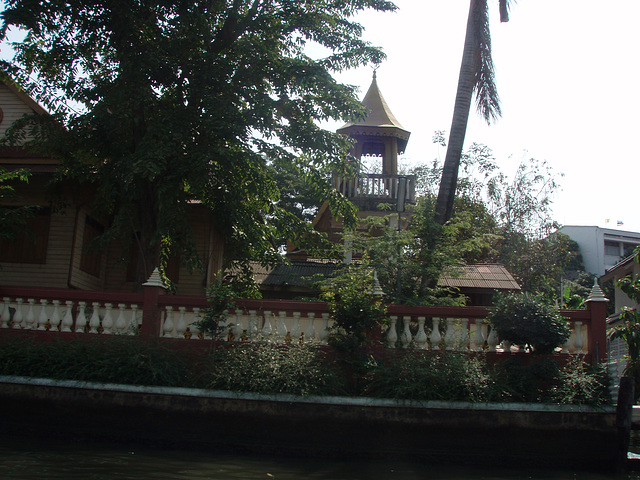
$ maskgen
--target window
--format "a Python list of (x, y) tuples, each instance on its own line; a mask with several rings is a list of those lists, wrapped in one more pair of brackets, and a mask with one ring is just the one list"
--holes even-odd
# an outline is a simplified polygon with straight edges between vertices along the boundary
[(96, 277), (100, 277), (100, 270), (102, 254), (96, 247), (94, 240), (104, 233), (104, 227), (98, 222), (89, 216), (87, 215), (85, 219), (80, 266), (80, 270)]
[(27, 218), (24, 225), (17, 231), (14, 239), (4, 239), (0, 240), (0, 262), (9, 263), (36, 264), (46, 264), (47, 249), (50, 223), (50, 208), (44, 207), (38, 207), (33, 210), (32, 215)]
[(619, 243), (615, 242), (607, 241), (605, 243), (605, 255), (610, 256), (620, 256), (620, 247)]

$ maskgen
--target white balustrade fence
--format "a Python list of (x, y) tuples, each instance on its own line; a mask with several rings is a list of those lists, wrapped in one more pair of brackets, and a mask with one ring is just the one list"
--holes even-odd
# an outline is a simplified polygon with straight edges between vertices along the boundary
[[(500, 340), (493, 328), (482, 318), (431, 317), (421, 316), (405, 316), (391, 315), (385, 338), (387, 347), (392, 348), (413, 348), (437, 351), (441, 350), (502, 352), (500, 353), (524, 351), (520, 346), (511, 345)], [(587, 326), (581, 321), (569, 321), (571, 336), (564, 345), (560, 345), (556, 348), (563, 353), (580, 354), (587, 353), (586, 347), (589, 343)]]
[(29, 330), (37, 330), (55, 332), (71, 332), (93, 334), (110, 334), (133, 335), (137, 333), (141, 322), (141, 312), (138, 304), (124, 303), (96, 302), (59, 299), (35, 298), (19, 298), (3, 297), (3, 301), (0, 311), (0, 328), (7, 328)]
[[(329, 313), (299, 312), (236, 309), (225, 313), (225, 319), (220, 323), (218, 339), (232, 342), (249, 341), (253, 342), (300, 343), (312, 341), (326, 344), (331, 324)], [(211, 339), (211, 335), (200, 331), (199, 323), (203, 317), (202, 309), (196, 308), (165, 306), (162, 317), (162, 336), (169, 338), (183, 338), (193, 340)]]
[[(141, 297), (132, 294), (108, 297), (94, 293), (95, 300), (88, 294), (70, 291), (69, 297), (49, 295), (45, 298), (34, 296), (4, 296), (0, 305), (0, 329), (27, 330), (54, 332), (72, 332), (84, 334), (107, 334), (134, 335), (140, 332), (142, 321), (142, 302), (135, 303), (130, 300)], [(460, 308), (425, 307), (413, 312), (425, 312), (408, 315), (391, 315), (388, 329), (383, 334), (388, 348), (413, 348), (436, 351), (517, 352), (524, 349), (502, 341), (483, 317), (462, 317)], [(253, 342), (302, 343), (311, 341), (326, 344), (332, 322), (324, 304), (309, 305), (305, 302), (286, 302), (286, 310), (277, 308), (284, 302), (266, 301), (255, 302), (240, 300), (242, 308), (228, 311), (220, 325), (218, 340), (234, 342), (249, 341)], [(201, 331), (198, 324), (202, 319), (207, 305), (204, 299), (191, 299), (180, 305), (181, 297), (165, 297), (160, 308), (160, 337), (197, 341), (210, 338), (210, 334)], [(592, 343), (589, 316), (586, 311), (566, 311), (572, 333), (566, 344), (559, 346), (557, 351), (569, 354), (587, 354)], [(486, 310), (475, 308), (473, 315), (486, 315)], [(443, 316), (435, 314), (444, 311), (452, 316)], [(260, 309), (251, 307), (260, 304)], [(396, 312), (401, 307), (393, 306)], [(291, 308), (300, 307), (300, 312)], [(124, 298), (130, 301), (117, 301)]]

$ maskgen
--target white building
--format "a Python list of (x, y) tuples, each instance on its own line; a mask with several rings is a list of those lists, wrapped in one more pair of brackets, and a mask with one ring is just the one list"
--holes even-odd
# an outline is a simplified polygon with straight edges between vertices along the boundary
[(600, 276), (604, 275), (606, 271), (614, 266), (622, 259), (630, 255), (635, 247), (640, 246), (640, 233), (591, 226), (564, 226), (558, 231), (568, 236), (578, 244), (584, 263), (585, 271)]

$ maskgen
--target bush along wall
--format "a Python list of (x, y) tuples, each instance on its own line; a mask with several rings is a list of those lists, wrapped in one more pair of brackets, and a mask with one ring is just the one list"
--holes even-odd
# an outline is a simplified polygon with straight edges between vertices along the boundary
[(310, 344), (275, 345), (270, 343), (252, 344), (248, 343), (220, 344), (211, 351), (202, 351), (197, 359), (193, 352), (175, 348), (172, 342), (149, 343), (137, 337), (88, 341), (81, 339), (41, 343), (23, 339), (14, 339), (3, 343), (0, 349), (0, 374), (109, 383), (194, 387), (269, 394), (284, 393), (302, 396), (315, 395), (361, 396), (424, 401), (515, 402), (535, 402), (565, 404), (604, 405), (611, 401), (608, 391), (609, 379), (602, 366), (589, 367), (578, 356), (560, 366), (552, 357), (541, 355), (524, 364), (518, 356), (492, 366), (488, 365), (483, 356), (471, 353), (409, 350), (371, 352), (366, 361), (350, 362), (344, 360), (351, 357), (327, 347)]

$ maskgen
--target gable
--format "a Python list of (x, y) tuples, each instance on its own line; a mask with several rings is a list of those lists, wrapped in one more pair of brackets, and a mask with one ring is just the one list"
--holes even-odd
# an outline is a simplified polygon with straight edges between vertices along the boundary
[(4, 83), (0, 83), (0, 137), (4, 136), (6, 131), (14, 122), (25, 114), (40, 113), (45, 113), (47, 112), (25, 93), (20, 91), (14, 86)]

